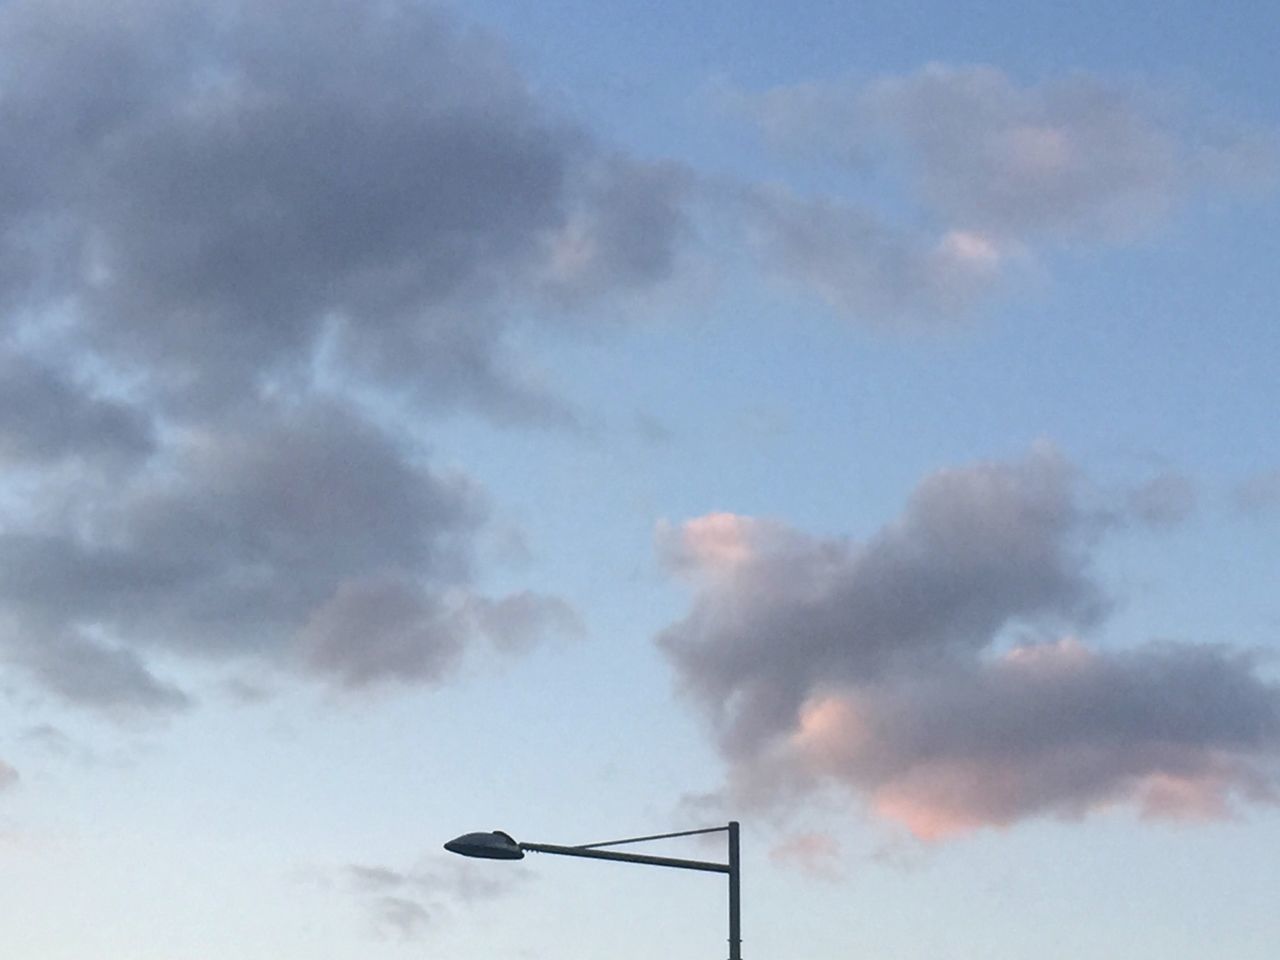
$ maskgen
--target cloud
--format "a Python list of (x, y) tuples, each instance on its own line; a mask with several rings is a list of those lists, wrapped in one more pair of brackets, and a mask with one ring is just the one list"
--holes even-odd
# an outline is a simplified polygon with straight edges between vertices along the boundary
[(155, 449), (153, 425), (143, 411), (117, 400), (99, 396), (74, 381), (67, 371), (40, 364), (25, 356), (0, 354), (0, 460), (15, 465), (30, 463), (43, 464), (70, 456), (117, 463), (146, 456)]
[(803, 199), (781, 189), (757, 188), (744, 192), (742, 207), (749, 245), (764, 266), (778, 278), (802, 290), (811, 291), (840, 313), (874, 324), (908, 323), (923, 325), (957, 321), (996, 294), (1017, 262), (1017, 251), (979, 232), (956, 230), (939, 235), (902, 229), (865, 210), (829, 198)]
[(786, 836), (769, 851), (770, 860), (775, 863), (796, 868), (816, 878), (831, 881), (842, 879), (844, 873), (841, 869), (842, 857), (839, 843), (830, 835), (821, 833), (800, 833)]
[(464, 862), (456, 863), (433, 857), (408, 871), (400, 871), (383, 866), (354, 864), (345, 867), (347, 881), (361, 899), (378, 933), (404, 940), (420, 940), (430, 926), (467, 903), (497, 899), (507, 896), (529, 879), (529, 872), (519, 867), (504, 869), (499, 875)]
[(3, 641), (15, 648), (10, 653), (10, 661), (26, 670), (31, 677), (48, 690), (69, 701), (119, 717), (127, 717), (143, 713), (167, 713), (183, 710), (191, 705), (191, 698), (175, 685), (156, 676), (136, 651), (96, 640), (69, 628), (41, 631), (39, 627), (23, 625), (24, 635), (6, 637)]
[(18, 519), (0, 534), (0, 601), (11, 620), (0, 632), (0, 650), (47, 688), (71, 700), (98, 707), (174, 708), (186, 704), (186, 695), (152, 675), (147, 663), (153, 654), (200, 661), (249, 661), (354, 688), (389, 682), (438, 683), (482, 631), (470, 612), (479, 605), (507, 614), (497, 629), (530, 642), (572, 617), (562, 603), (530, 594), (492, 600), (472, 590), (472, 552), (485, 520), (484, 496), (464, 477), (437, 473), (412, 448), (338, 403), (316, 401), (253, 410), (251, 417), (184, 432), (168, 442), (158, 463), (112, 488), (80, 488), (66, 503)]
[(1241, 512), (1252, 515), (1259, 515), (1280, 507), (1280, 469), (1255, 474), (1238, 485), (1234, 493), (1234, 500), (1237, 507)]
[(857, 172), (892, 162), (905, 167), (915, 198), (937, 217), (957, 228), (999, 238), (1069, 237), (1106, 240), (1126, 239), (1155, 225), (1195, 187), (1206, 184), (1243, 188), (1277, 167), (1274, 146), (1263, 133), (1172, 106), (1172, 97), (1080, 71), (1038, 84), (1023, 84), (994, 66), (931, 63), (913, 72), (867, 80), (819, 81), (776, 88), (754, 96), (730, 93), (735, 106), (753, 117), (767, 136), (847, 163)]
[(663, 632), (658, 641), (676, 665), (683, 683), (711, 710), (729, 752), (752, 751), (794, 718), (813, 686), (843, 679), (872, 681), (955, 657), (966, 658), (991, 643), (1003, 629), (1029, 622), (1078, 627), (1094, 622), (1105, 608), (1105, 597), (1088, 576), (1083, 546), (1091, 534), (1089, 519), (1073, 499), (1071, 468), (1047, 448), (1016, 464), (990, 464), (940, 472), (919, 485), (902, 517), (861, 547), (842, 540), (818, 540), (777, 523), (725, 515), (693, 521), (660, 545), (675, 568), (694, 571), (700, 587), (689, 615)]
[(1280, 691), (1256, 678), (1251, 663), (1213, 648), (1154, 644), (1120, 654), (1103, 654), (1071, 639), (1022, 647), (966, 670), (917, 677), (879, 689), (869, 686), (823, 693), (807, 702), (786, 747), (806, 774), (842, 783), (860, 792), (876, 815), (901, 823), (920, 838), (937, 839), (985, 826), (1004, 826), (1042, 813), (1074, 817), (1121, 803), (1136, 805), (1145, 817), (1202, 819), (1227, 816), (1234, 798), (1276, 803), (1276, 761), (1280, 754)]
[(681, 221), (679, 192), (669, 171), (606, 152), (543, 106), (495, 41), (457, 25), (434, 5), (397, 0), (373, 5), (338, 1), (207, 5), (178, 0), (138, 0), (111, 8), (89, 0), (54, 5), (22, 0), (0, 9), (1, 126), (11, 147), (0, 167), (0, 301), (7, 317), (74, 319), (78, 345), (182, 408), (224, 404), (283, 372), (303, 374), (321, 349), (347, 372), (409, 388), (424, 406), (470, 406), (509, 420), (554, 416), (557, 408), (519, 368), (505, 347), (506, 307), (513, 296), (526, 302), (544, 288), (568, 234), (578, 238), (577, 268), (561, 268), (561, 286), (603, 293), (658, 281), (672, 268)]
[(689, 211), (697, 189), (693, 177), (676, 163), (645, 164), (615, 153), (603, 155), (583, 173), (583, 188), (562, 226), (550, 236), (545, 278), (548, 291), (562, 304), (575, 305), (587, 302), (610, 290), (642, 288), (657, 284), (676, 271), (680, 243), (692, 232)]
[(559, 598), (543, 596), (527, 591), (522, 591), (496, 600), (484, 597), (474, 597), (467, 611), (476, 629), (489, 638), (496, 648), (509, 652), (524, 650), (534, 645), (543, 637), (549, 635), (581, 637), (586, 630), (576, 611)]
[(13, 767), (3, 761), (0, 761), (0, 792), (13, 788), (19, 782), (19, 774)]
[(48, 723), (41, 723), (29, 726), (21, 732), (21, 741), (38, 749), (49, 756), (64, 758), (75, 756), (87, 758), (90, 753), (58, 727)]
[(1024, 236), (1047, 232), (1111, 238), (1130, 235), (1165, 216), (1183, 188), (1193, 148), (1134, 91), (1081, 73), (1044, 85), (1020, 85), (997, 68), (933, 64), (907, 76), (881, 78), (861, 94), (872, 120), (917, 163), (918, 186), (926, 203), (952, 222), (1005, 235)]
[(677, 271), (689, 235), (690, 178), (675, 164), (652, 164), (605, 147), (547, 106), (493, 38), (460, 25), (440, 6), (408, 0), (198, 4), (187, 0), (133, 0), (108, 8), (95, 0), (17, 1), (0, 6), (0, 128), (9, 147), (0, 158), (0, 459), (9, 470), (0, 497), (0, 660), (52, 695), (116, 716), (180, 711), (193, 703), (183, 673), (201, 663), (316, 680), (347, 690), (445, 682), (477, 643), (511, 656), (553, 635), (580, 633), (578, 615), (562, 600), (527, 591), (492, 597), (477, 589), (477, 555), (487, 533), (488, 507), (480, 487), (458, 473), (438, 470), (420, 442), (396, 431), (392, 412), (478, 411), (502, 423), (574, 422), (575, 416), (524, 364), (511, 342), (513, 324), (554, 323), (656, 287)]
[(1132, 491), (1127, 498), (1127, 507), (1129, 515), (1139, 522), (1151, 527), (1164, 528), (1175, 526), (1188, 518), (1196, 509), (1197, 493), (1194, 483), (1187, 477), (1179, 473), (1165, 472)]
[(1251, 659), (1214, 647), (1149, 643), (1119, 653), (1096, 650), (1070, 636), (1098, 624), (1109, 604), (1091, 571), (1091, 548), (1109, 523), (1107, 511), (1086, 509), (1073, 469), (1053, 450), (1042, 447), (1020, 462), (982, 464), (938, 472), (920, 484), (901, 515), (864, 544), (814, 538), (777, 522), (720, 514), (660, 531), (660, 545), (671, 568), (691, 580), (696, 591), (690, 612), (658, 637), (685, 691), (706, 711), (729, 766), (729, 790), (739, 803), (779, 809), (797, 797), (835, 788), (925, 839), (1045, 815), (1076, 817), (1111, 805), (1127, 804), (1154, 818), (1224, 816), (1237, 800), (1274, 802), (1280, 761), (1280, 690), (1260, 678)]
[(374, 906), (376, 913), (376, 922), (380, 929), (392, 931), (402, 940), (411, 940), (419, 938), (430, 922), (431, 915), (423, 906), (415, 901), (400, 897), (388, 896), (377, 897)]
[(718, 102), (753, 121), (772, 146), (832, 165), (847, 176), (847, 185), (816, 196), (795, 196), (780, 188), (746, 188), (742, 214), (752, 248), (766, 270), (795, 287), (812, 292), (841, 314), (868, 325), (937, 326), (963, 319), (1036, 278), (1036, 256), (1062, 242), (1108, 245), (1141, 237), (1156, 228), (1200, 190), (1252, 193), (1274, 182), (1280, 159), (1275, 134), (1223, 119), (1210, 109), (1175, 103), (1176, 97), (1081, 72), (1035, 84), (1022, 83), (994, 66), (931, 64), (909, 73), (864, 79), (816, 80), (748, 94), (723, 83), (716, 90)]

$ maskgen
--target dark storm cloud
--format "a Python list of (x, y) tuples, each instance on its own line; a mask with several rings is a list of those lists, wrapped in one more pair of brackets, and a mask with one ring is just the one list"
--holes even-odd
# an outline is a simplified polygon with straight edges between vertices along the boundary
[(0, 533), (0, 597), (11, 618), (1, 638), (11, 660), (67, 699), (103, 708), (179, 706), (183, 695), (152, 677), (145, 664), (149, 650), (202, 658), (255, 658), (288, 670), (307, 671), (348, 687), (387, 681), (439, 681), (480, 631), (468, 612), (477, 603), (555, 606), (549, 598), (479, 599), (470, 587), (472, 542), (484, 520), (483, 498), (468, 480), (438, 474), (410, 455), (393, 437), (337, 405), (316, 403), (298, 408), (255, 408), (252, 418), (191, 431), (172, 441), (154, 469), (114, 488)]
[(542, 289), (571, 241), (599, 289), (651, 282), (670, 270), (680, 218), (670, 174), (598, 151), (585, 135), (550, 117), (495, 43), (458, 26), (431, 4), (323, 2), (215, 5), (147, 0), (120, 4), (13, 2), (0, 11), (0, 123), (8, 147), (0, 171), (0, 283), (5, 301), (36, 310), (60, 307), (81, 321), (87, 341), (132, 373), (153, 377), (168, 391), (201, 402), (235, 396), (265, 372), (303, 363), (326, 334), (335, 334), (354, 365), (371, 375), (410, 381), (425, 402), (486, 405), (508, 417), (539, 403), (504, 358), (501, 304), (506, 296)]
[(1068, 464), (1044, 449), (1018, 464), (986, 464), (936, 473), (919, 486), (901, 517), (863, 545), (809, 537), (780, 524), (729, 515), (704, 516), (664, 535), (667, 559), (698, 586), (691, 612), (659, 637), (686, 690), (709, 712), (730, 768), (730, 791), (742, 802), (773, 806), (799, 793), (842, 786), (877, 813), (929, 838), (1045, 814), (1075, 816), (1109, 805), (1129, 802), (1155, 818), (1225, 816), (1234, 799), (1274, 802), (1280, 765), (1280, 689), (1262, 680), (1250, 659), (1208, 646), (1151, 644), (1116, 653), (1093, 650), (1077, 639), (1025, 642), (1008, 649), (1010, 637), (1087, 630), (1107, 609), (1089, 568), (1090, 547), (1108, 513), (1086, 510)]

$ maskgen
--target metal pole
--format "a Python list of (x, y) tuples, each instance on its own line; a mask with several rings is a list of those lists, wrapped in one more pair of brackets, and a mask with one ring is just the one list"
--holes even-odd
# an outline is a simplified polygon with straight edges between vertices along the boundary
[(741, 960), (741, 929), (739, 829), (739, 822), (731, 821), (728, 825), (729, 931), (729, 960)]

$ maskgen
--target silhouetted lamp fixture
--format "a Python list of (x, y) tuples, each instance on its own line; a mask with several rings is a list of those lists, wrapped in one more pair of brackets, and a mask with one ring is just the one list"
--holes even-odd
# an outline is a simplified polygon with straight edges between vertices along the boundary
[[(474, 858), (506, 860), (522, 860), (526, 851), (634, 863), (727, 874), (729, 879), (729, 960), (741, 960), (739, 822), (733, 821), (724, 826), (572, 846), (567, 846), (517, 841), (507, 833), (500, 831), (467, 833), (443, 845), (447, 851)], [(727, 832), (728, 854), (727, 863), (625, 853), (602, 848), (634, 843), (718, 832)]]

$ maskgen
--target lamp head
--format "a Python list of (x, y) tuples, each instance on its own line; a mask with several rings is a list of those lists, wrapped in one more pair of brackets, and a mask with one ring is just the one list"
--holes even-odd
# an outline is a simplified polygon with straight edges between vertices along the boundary
[(524, 858), (524, 852), (511, 836), (501, 831), (469, 833), (443, 844), (447, 851), (469, 857), (489, 859), (516, 860)]

